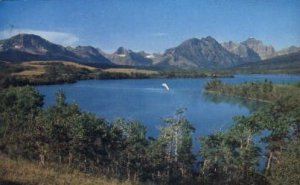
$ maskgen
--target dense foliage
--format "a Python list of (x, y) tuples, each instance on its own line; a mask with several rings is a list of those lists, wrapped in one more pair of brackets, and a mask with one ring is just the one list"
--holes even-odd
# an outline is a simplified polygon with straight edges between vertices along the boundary
[(239, 97), (249, 99), (262, 101), (266, 101), (270, 102), (282, 98), (289, 96), (297, 97), (297, 96), (300, 92), (299, 84), (284, 85), (280, 84), (273, 84), (272, 81), (266, 80), (262, 81), (250, 82), (246, 82), (237, 84), (223, 83), (221, 80), (217, 79), (213, 79), (215, 80), (211, 80), (206, 83), (204, 89), (208, 92), (214, 92), (218, 94), (220, 94)]
[[(13, 158), (25, 158), (31, 160), (39, 161), (41, 165), (46, 166), (53, 162), (92, 174), (101, 174), (111, 178), (127, 179), (134, 183), (152, 182), (158, 184), (271, 184), (297, 183), (299, 179), (297, 169), (299, 169), (299, 149), (293, 148), (299, 146), (300, 116), (300, 102), (297, 96), (282, 97), (249, 116), (235, 117), (233, 126), (226, 131), (200, 137), (201, 149), (196, 153), (192, 152), (192, 134), (194, 130), (191, 123), (185, 118), (183, 109), (178, 110), (174, 116), (165, 118), (157, 138), (147, 137), (147, 131), (144, 125), (137, 121), (131, 121), (120, 119), (110, 122), (97, 117), (93, 114), (81, 111), (76, 103), (66, 103), (66, 97), (62, 91), (57, 92), (55, 105), (43, 109), (43, 97), (34, 88), (27, 86), (25, 87), (13, 87), (0, 91), (0, 150)], [(258, 168), (259, 161), (266, 159), (262, 168)], [(262, 151), (260, 143), (264, 143), (265, 147)], [(288, 176), (278, 175), (285, 172)], [(255, 138), (260, 138), (260, 141), (255, 141)]]
[(219, 70), (207, 70), (209, 69), (203, 70), (192, 70), (174, 69), (166, 69), (164, 70), (159, 70), (159, 75), (160, 77), (169, 78), (190, 78), (209, 77), (233, 77), (233, 73), (229, 72), (231, 71)]

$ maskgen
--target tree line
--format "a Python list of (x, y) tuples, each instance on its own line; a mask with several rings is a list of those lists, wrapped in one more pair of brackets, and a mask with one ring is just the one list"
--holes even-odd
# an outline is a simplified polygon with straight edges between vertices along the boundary
[(292, 84), (273, 84), (271, 80), (257, 81), (246, 82), (235, 84), (229, 83), (225, 83), (218, 79), (214, 79), (207, 82), (204, 86), (204, 90), (207, 92), (213, 92), (219, 94), (237, 97), (254, 100), (270, 102), (275, 101), (278, 99), (283, 98), (290, 96), (297, 98), (297, 95), (300, 93), (299, 82)]
[[(199, 137), (201, 147), (197, 153), (192, 152), (194, 127), (184, 116), (185, 109), (176, 110), (175, 115), (165, 118), (162, 126), (157, 137), (148, 137), (146, 127), (140, 122), (120, 119), (110, 122), (93, 114), (82, 111), (76, 103), (67, 103), (64, 91), (57, 91), (55, 104), (43, 109), (43, 96), (31, 86), (13, 87), (0, 91), (0, 151), (13, 158), (24, 158), (35, 161), (39, 161), (41, 165), (46, 166), (55, 163), (77, 169), (89, 174), (102, 174), (108, 177), (128, 180), (134, 183), (181, 184), (281, 184), (285, 181), (295, 185), (299, 180), (297, 168), (299, 154), (299, 142), (300, 121), (299, 98), (295, 97), (289, 97), (281, 98), (271, 103), (249, 116), (235, 117), (233, 126), (225, 131)], [(255, 142), (256, 136), (267, 130), (267, 134), (260, 138), (260, 142)], [(260, 170), (257, 165), (261, 159), (266, 159), (264, 167)], [(266, 144), (265, 150), (261, 150), (260, 143)]]

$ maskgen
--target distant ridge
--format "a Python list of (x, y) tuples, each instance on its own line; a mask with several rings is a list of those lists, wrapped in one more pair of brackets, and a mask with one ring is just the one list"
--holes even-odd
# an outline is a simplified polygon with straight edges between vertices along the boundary
[(69, 47), (67, 48), (60, 45), (54, 44), (46, 40), (39, 36), (31, 34), (19, 34), (8, 39), (0, 41), (0, 60), (15, 62), (29, 61), (36, 60), (62, 60), (66, 61), (67, 60), (76, 62), (81, 63), (97, 63), (105, 65), (113, 64), (101, 54), (94, 48), (90, 46), (84, 47), (80, 46), (74, 49)]
[(148, 66), (152, 65), (153, 61), (149, 58), (147, 58), (147, 56), (151, 55), (144, 52), (135, 52), (131, 50), (128, 50), (123, 47), (119, 47), (114, 53), (106, 55), (108, 59), (109, 59), (113, 62), (112, 63), (119, 65), (138, 66)]
[(262, 60), (265, 59), (271, 58), (277, 55), (276, 54), (274, 47), (270, 45), (265, 45), (263, 42), (252, 37), (253, 38), (249, 38), (239, 44), (246, 46), (251, 49), (259, 55), (259, 56)]
[(295, 52), (284, 55), (278, 56), (269, 59), (261, 60), (263, 61), (253, 63), (253, 62), (242, 64), (238, 66), (235, 66), (234, 69), (239, 70), (245, 70), (250, 71), (257, 72), (260, 70), (276, 70), (280, 69), (282, 70), (289, 69), (289, 71), (293, 71), (300, 72), (300, 51), (296, 52)]
[(281, 50), (280, 50), (276, 52), (277, 56), (285, 55), (298, 52), (300, 51), (300, 47), (292, 46), (289, 47)]
[(228, 50), (228, 51), (233, 53), (239, 56), (246, 62), (256, 62), (260, 60), (262, 60), (261, 59), (258, 53), (251, 48), (250, 48), (246, 45), (230, 41), (228, 42), (222, 43), (222, 46)]
[(263, 42), (252, 37), (240, 43), (236, 43), (232, 41), (222, 43), (222, 46), (232, 53), (234, 53), (239, 56), (246, 62), (255, 62), (272, 58), (283, 55), (286, 55), (300, 51), (300, 47), (292, 46), (283, 49), (278, 51), (275, 50), (273, 46), (269, 45), (265, 45)]
[(148, 53), (143, 51), (137, 52), (127, 49), (123, 47), (119, 47), (114, 53), (108, 54), (97, 48), (89, 46), (65, 47), (48, 41), (39, 36), (31, 34), (19, 34), (8, 39), (0, 40), (0, 61), (17, 62), (31, 61), (35, 60), (44, 61), (54, 60), (63, 61), (71, 61), (100, 67), (103, 66), (126, 66), (143, 67), (166, 68), (189, 69), (213, 69), (228, 68), (236, 66), (246, 65), (250, 62), (255, 63), (269, 59), (296, 53), (300, 51), (300, 47), (292, 46), (288, 48), (277, 51), (271, 46), (265, 44), (261, 41), (254, 38), (250, 38), (240, 43), (236, 43), (231, 41), (220, 44), (217, 40), (210, 36), (201, 39), (193, 38), (186, 40), (177, 46), (166, 50), (163, 54)]
[(106, 57), (101, 54), (101, 50), (98, 49), (91, 46), (78, 46), (75, 48), (69, 48), (69, 52), (70, 51), (73, 53), (79, 58), (81, 63), (97, 63), (108, 64), (106, 65), (112, 64)]

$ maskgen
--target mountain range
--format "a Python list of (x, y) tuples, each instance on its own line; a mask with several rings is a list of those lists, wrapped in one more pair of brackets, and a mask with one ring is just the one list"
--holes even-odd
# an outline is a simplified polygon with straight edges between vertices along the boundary
[(119, 65), (138, 66), (148, 66), (152, 65), (153, 61), (147, 56), (150, 56), (150, 54), (148, 54), (142, 51), (143, 52), (135, 52), (131, 50), (128, 50), (123, 47), (119, 47), (114, 53), (110, 54), (105, 54), (106, 57), (115, 64)]
[(250, 38), (242, 42), (238, 43), (236, 43), (231, 41), (222, 43), (222, 46), (232, 53), (234, 53), (242, 58), (246, 61), (248, 62), (252, 62), (273, 58), (278, 56), (285, 55), (292, 53), (298, 52), (300, 51), (300, 47), (292, 46), (289, 47), (278, 51), (275, 51), (274, 47), (270, 45), (264, 45), (263, 42), (254, 38)]
[(79, 46), (75, 48), (69, 47), (64, 47), (60, 45), (55, 44), (48, 41), (39, 36), (31, 34), (19, 34), (8, 39), (0, 41), (0, 60), (4, 61), (17, 62), (37, 60), (47, 61), (50, 60), (59, 60), (72, 61), (80, 63), (100, 63), (104, 65), (114, 65), (108, 59), (101, 54), (99, 50), (93, 47), (89, 46)]
[(0, 41), (0, 61), (17, 62), (30, 61), (37, 60), (41, 61), (58, 60), (71, 61), (79, 63), (96, 65), (101, 66), (128, 66), (147, 67), (151, 66), (155, 67), (164, 68), (199, 69), (224, 68), (242, 65), (249, 62), (254, 63), (264, 60), (284, 55), (300, 52), (300, 47), (292, 46), (282, 50), (276, 51), (273, 46), (266, 45), (261, 41), (254, 38), (250, 38), (242, 42), (238, 43), (232, 41), (220, 43), (211, 36), (199, 39), (195, 38), (188, 39), (177, 46), (166, 50), (163, 54), (147, 53), (143, 51), (137, 52), (127, 49), (123, 47), (119, 47), (115, 52), (108, 54), (97, 48), (90, 46), (64, 47), (50, 42), (37, 35), (29, 34), (19, 34), (8, 39)]
[(300, 71), (300, 52), (298, 51), (299, 52), (295, 52), (284, 55), (282, 55), (256, 62), (247, 63), (232, 67), (231, 70), (242, 71), (252, 72), (267, 71), (276, 71), (280, 70), (280, 72), (287, 71), (294, 73), (299, 73)]

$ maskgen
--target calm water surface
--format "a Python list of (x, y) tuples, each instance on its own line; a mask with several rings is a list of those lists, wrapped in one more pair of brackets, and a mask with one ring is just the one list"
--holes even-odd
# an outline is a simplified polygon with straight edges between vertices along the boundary
[[(82, 110), (92, 112), (100, 116), (110, 120), (120, 117), (132, 120), (138, 120), (144, 123), (148, 129), (148, 135), (155, 136), (158, 134), (158, 129), (162, 124), (161, 118), (173, 115), (178, 108), (187, 108), (186, 116), (196, 129), (195, 136), (206, 135), (219, 130), (223, 130), (229, 127), (232, 123), (232, 117), (235, 115), (246, 115), (250, 113), (249, 107), (233, 98), (229, 99), (217, 98), (212, 97), (203, 92), (202, 87), (209, 78), (200, 78), (196, 79), (148, 79), (138, 80), (134, 79), (130, 80), (94, 80), (80, 81), (74, 84), (69, 84), (42, 86), (36, 87), (40, 92), (45, 95), (45, 103), (47, 107), (55, 102), (55, 92), (60, 89), (64, 90), (66, 94), (68, 102), (75, 102), (79, 104)], [(227, 78), (221, 79), (226, 82), (239, 83), (246, 81), (254, 81), (267, 79), (271, 80), (275, 83), (288, 83), (300, 81), (300, 76), (294, 75), (236, 75), (235, 78)], [(170, 86), (170, 91), (166, 91), (160, 84), (166, 83)]]

